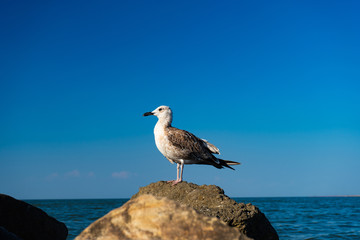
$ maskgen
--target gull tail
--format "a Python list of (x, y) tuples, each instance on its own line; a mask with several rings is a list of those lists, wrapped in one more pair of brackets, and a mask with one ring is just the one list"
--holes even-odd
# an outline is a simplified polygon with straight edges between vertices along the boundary
[(218, 159), (220, 163), (219, 166), (220, 164), (219, 168), (220, 168), (226, 167), (234, 170), (236, 170), (228, 165), (240, 165), (241, 163), (233, 161)]

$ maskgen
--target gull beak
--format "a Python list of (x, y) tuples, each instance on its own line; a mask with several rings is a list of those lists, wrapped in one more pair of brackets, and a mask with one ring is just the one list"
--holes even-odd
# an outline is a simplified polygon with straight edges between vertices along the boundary
[(152, 112), (147, 112), (142, 115), (145, 116), (154, 115), (154, 113)]

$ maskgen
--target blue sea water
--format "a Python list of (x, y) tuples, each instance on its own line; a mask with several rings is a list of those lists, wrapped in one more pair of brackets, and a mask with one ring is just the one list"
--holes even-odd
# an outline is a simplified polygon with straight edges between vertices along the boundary
[[(324, 239), (360, 239), (360, 197), (285, 197), (281, 198), (232, 198), (238, 202), (251, 203), (257, 206), (264, 213), (278, 233), (280, 238), (285, 240), (288, 239), (302, 240), (307, 239), (317, 240)], [(27, 202), (41, 209), (58, 220), (65, 223), (69, 230), (68, 240), (72, 240), (84, 229), (91, 223), (104, 215), (113, 209), (121, 206), (129, 199), (87, 199), (85, 200), (27, 200)]]

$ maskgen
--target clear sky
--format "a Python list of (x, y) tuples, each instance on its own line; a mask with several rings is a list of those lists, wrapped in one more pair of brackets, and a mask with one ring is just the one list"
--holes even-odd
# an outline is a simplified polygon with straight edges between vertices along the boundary
[(231, 197), (306, 196), (360, 194), (360, 1), (87, 1), (31, 1), (5, 0), (0, 2), (0, 192), (22, 199), (77, 198), (126, 198), (137, 192), (139, 187), (156, 181), (176, 179), (176, 166), (169, 163), (156, 149), (153, 133), (156, 117), (141, 117), (144, 112), (151, 111), (160, 105), (170, 105), (174, 114), (173, 126), (187, 130), (219, 147), (223, 159), (242, 162), (235, 171), (207, 166), (184, 166), (184, 180), (200, 184), (214, 184), (223, 188)]

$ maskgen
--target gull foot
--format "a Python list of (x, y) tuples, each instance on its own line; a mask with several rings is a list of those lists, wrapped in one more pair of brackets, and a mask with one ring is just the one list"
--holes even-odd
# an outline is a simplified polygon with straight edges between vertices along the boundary
[(167, 181), (168, 183), (172, 183), (172, 186), (177, 185), (175, 184), (179, 183), (183, 181), (179, 179), (177, 180), (173, 180)]

